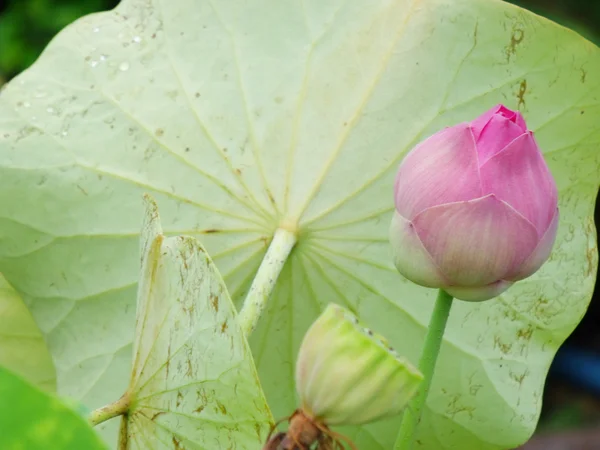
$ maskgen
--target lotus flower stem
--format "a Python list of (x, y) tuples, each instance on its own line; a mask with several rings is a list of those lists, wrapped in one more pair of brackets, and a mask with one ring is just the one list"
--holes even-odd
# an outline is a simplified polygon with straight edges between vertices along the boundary
[(446, 292), (440, 288), (436, 301), (425, 339), (418, 367), (424, 377), (417, 393), (413, 398), (405, 411), (400, 429), (395, 443), (394, 450), (410, 450), (420, 421), (423, 408), (428, 395), (443, 337), (452, 304), (453, 297), (446, 293)]
[(282, 228), (278, 228), (275, 233), (264, 258), (253, 281), (250, 289), (246, 297), (242, 308), (237, 317), (246, 336), (250, 335), (255, 328), (269, 298), (275, 286), (278, 277), (290, 253), (297, 241), (297, 235), (293, 232)]

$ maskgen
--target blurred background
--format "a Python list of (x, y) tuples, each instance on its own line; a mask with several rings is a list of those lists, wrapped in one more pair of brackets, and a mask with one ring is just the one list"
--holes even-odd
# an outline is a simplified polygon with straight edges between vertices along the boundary
[[(598, 301), (600, 290), (597, 286), (590, 308), (578, 328), (567, 341), (556, 357), (546, 384), (542, 416), (534, 439), (521, 449), (526, 450), (600, 450), (600, 305)], [(117, 5), (117, 0), (0, 0), (0, 86), (33, 63), (50, 40), (58, 31), (79, 17), (93, 12), (111, 9)], [(596, 44), (600, 46), (600, 0), (515, 0), (511, 2), (557, 22), (574, 30)], [(599, 207), (596, 203), (596, 224), (600, 223)]]

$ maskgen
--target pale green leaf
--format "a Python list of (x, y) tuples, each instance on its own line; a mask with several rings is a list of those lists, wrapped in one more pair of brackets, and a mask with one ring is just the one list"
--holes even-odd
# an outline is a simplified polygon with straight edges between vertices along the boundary
[(31, 382), (47, 391), (54, 391), (56, 387), (56, 377), (51, 357), (41, 332), (23, 301), (2, 275), (0, 275), (0, 365), (16, 373)]
[[(11, 82), (0, 96), (0, 199), (2, 203), (0, 269), (30, 304), (35, 318), (46, 336), (56, 364), (59, 392), (74, 395), (94, 408), (115, 399), (125, 390), (129, 373), (137, 273), (137, 242), (142, 192), (152, 193), (161, 208), (165, 233), (199, 235), (223, 276), (235, 303), (240, 304), (276, 227), (299, 230), (299, 241), (283, 271), (268, 309), (250, 340), (262, 383), (276, 419), (290, 414), (297, 405), (293, 382), (294, 359), (304, 332), (326, 302), (347, 305), (391, 341), (396, 349), (416, 361), (436, 293), (402, 280), (392, 267), (387, 232), (391, 215), (393, 175), (401, 158), (415, 143), (443, 127), (471, 119), (499, 102), (522, 111), (543, 149), (560, 189), (561, 222), (555, 252), (541, 271), (497, 299), (479, 304), (456, 303), (418, 441), (421, 449), (460, 448), (497, 449), (514, 447), (531, 436), (539, 416), (544, 378), (555, 351), (580, 320), (589, 302), (597, 267), (593, 205), (599, 182), (600, 102), (600, 54), (597, 48), (571, 31), (508, 4), (493, 0), (277, 1), (123, 0), (116, 10), (82, 19), (59, 34), (32, 68)], [(347, 431), (359, 447), (377, 450), (391, 448), (400, 417)]]
[(179, 236), (164, 239), (156, 205), (152, 200), (146, 199), (147, 211), (142, 233), (142, 268), (139, 286), (137, 319), (133, 371), (127, 395), (131, 400), (131, 405), (123, 421), (124, 432), (121, 439), (127, 441), (126, 449), (152, 450), (169, 449), (259, 449), (266, 438), (272, 423), (272, 417), (260, 385), (248, 343), (237, 321), (235, 309), (223, 281), (207, 253), (194, 238)]
[(5, 450), (103, 450), (107, 448), (99, 437), (80, 414), (64, 405), (52, 395), (40, 390), (4, 367), (0, 367), (0, 449)]

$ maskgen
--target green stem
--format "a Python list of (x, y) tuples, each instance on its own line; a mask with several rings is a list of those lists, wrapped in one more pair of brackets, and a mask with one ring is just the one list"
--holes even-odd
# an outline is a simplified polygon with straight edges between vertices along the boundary
[(423, 373), (424, 379), (417, 393), (413, 398), (405, 410), (401, 426), (395, 443), (394, 450), (410, 450), (420, 421), (422, 412), (431, 384), (447, 321), (450, 313), (453, 297), (440, 289), (439, 291), (426, 335), (419, 363), (419, 370)]
[(270, 295), (275, 286), (278, 277), (292, 249), (297, 241), (297, 237), (295, 233), (282, 228), (278, 228), (275, 233), (265, 256), (253, 281), (238, 317), (242, 328), (246, 336), (250, 335), (255, 328)]
[(118, 400), (112, 403), (92, 411), (88, 419), (89, 425), (95, 426), (108, 420), (113, 418), (127, 413), (129, 409), (130, 403), (130, 396), (127, 392)]

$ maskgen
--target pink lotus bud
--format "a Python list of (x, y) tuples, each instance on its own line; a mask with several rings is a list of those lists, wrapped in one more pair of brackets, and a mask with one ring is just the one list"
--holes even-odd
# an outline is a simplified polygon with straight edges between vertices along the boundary
[(489, 299), (506, 290), (510, 285), (535, 273), (549, 257), (556, 235), (558, 222), (557, 193), (555, 182), (543, 158), (532, 132), (528, 130), (521, 114), (499, 105), (469, 123), (463, 123), (441, 130), (418, 145), (404, 158), (397, 173), (394, 192), (396, 210), (391, 224), (390, 235), (395, 264), (402, 275), (419, 285), (443, 289), (458, 299), (477, 301)]

